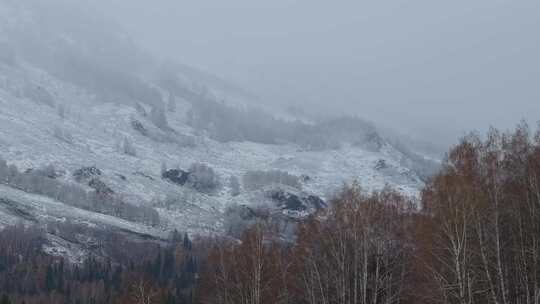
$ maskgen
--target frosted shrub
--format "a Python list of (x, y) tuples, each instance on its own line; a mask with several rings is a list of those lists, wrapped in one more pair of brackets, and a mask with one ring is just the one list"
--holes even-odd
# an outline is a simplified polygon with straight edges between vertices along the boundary
[(277, 170), (273, 170), (271, 171), (249, 171), (244, 174), (243, 179), (243, 185), (246, 189), (251, 190), (257, 190), (269, 185), (276, 184), (284, 185), (299, 189), (301, 189), (301, 184), (299, 178), (286, 172)]
[(189, 173), (188, 182), (190, 186), (197, 190), (201, 192), (211, 192), (217, 189), (220, 184), (219, 177), (211, 167), (205, 164), (199, 163), (195, 163), (190, 166)]

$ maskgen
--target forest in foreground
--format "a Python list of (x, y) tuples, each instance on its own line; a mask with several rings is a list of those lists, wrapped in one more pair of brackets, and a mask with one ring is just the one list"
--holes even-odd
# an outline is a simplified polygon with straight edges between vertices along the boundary
[[(262, 220), (245, 230), (240, 239), (213, 237), (191, 237), (175, 232), (166, 241), (133, 241), (118, 233), (96, 232), (87, 227), (71, 223), (60, 223), (52, 227), (11, 226), (0, 231), (0, 304), (69, 303), (91, 304), (106, 303), (162, 304), (183, 303), (227, 304), (328, 304), (457, 303), (462, 304), (483, 303), (504, 304), (517, 303), (540, 304), (540, 130), (532, 131), (523, 123), (513, 131), (504, 133), (493, 129), (486, 136), (468, 135), (449, 151), (440, 171), (427, 182), (418, 206), (391, 189), (366, 194), (358, 184), (347, 185), (330, 203), (328, 207), (299, 223), (293, 239), (283, 239), (276, 224)], [(87, 257), (82, 264), (73, 264), (59, 257), (46, 254), (42, 249), (45, 241), (45, 234), (52, 231), (66, 239), (78, 234), (100, 234), (96, 250), (103, 254)]]

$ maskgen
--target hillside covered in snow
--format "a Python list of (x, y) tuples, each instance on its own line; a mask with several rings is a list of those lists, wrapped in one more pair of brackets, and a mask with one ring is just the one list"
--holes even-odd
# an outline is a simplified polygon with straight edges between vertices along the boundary
[[(417, 196), (434, 164), (406, 147), (388, 139), (372, 124), (354, 116), (339, 118), (315, 120), (268, 112), (250, 102), (251, 94), (180, 64), (159, 61), (139, 48), (124, 32), (109, 21), (85, 13), (76, 7), (49, 1), (1, 0), (0, 5), (0, 160), (0, 226), (8, 225), (23, 221), (46, 225), (66, 221), (160, 239), (175, 229), (195, 234), (232, 234), (254, 218), (268, 215), (294, 221), (322, 207), (343, 184), (357, 181), (365, 191), (380, 190), (387, 185), (412, 198)], [(70, 247), (51, 234), (51, 239), (65, 250)]]

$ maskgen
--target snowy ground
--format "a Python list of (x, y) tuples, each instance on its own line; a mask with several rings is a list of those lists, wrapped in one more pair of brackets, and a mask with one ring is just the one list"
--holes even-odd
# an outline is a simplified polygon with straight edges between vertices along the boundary
[[(251, 195), (245, 193), (236, 197), (230, 196), (227, 181), (229, 176), (241, 177), (247, 170), (283, 170), (295, 175), (307, 175), (311, 179), (303, 185), (304, 190), (324, 198), (329, 196), (345, 183), (357, 180), (366, 191), (377, 190), (389, 184), (410, 197), (417, 196), (422, 183), (414, 172), (399, 165), (403, 156), (389, 145), (385, 145), (380, 152), (368, 152), (357, 147), (345, 146), (340, 150), (320, 151), (305, 151), (294, 145), (267, 145), (249, 142), (220, 143), (198, 134), (185, 124), (185, 115), (190, 105), (180, 100), (176, 113), (167, 113), (169, 123), (179, 136), (194, 136), (195, 146), (184, 146), (172, 141), (160, 142), (141, 135), (132, 128), (131, 121), (136, 119), (153, 132), (162, 132), (132, 106), (114, 103), (102, 103), (93, 96), (74, 86), (55, 79), (47, 74), (28, 66), (14, 68), (0, 65), (0, 157), (17, 166), (21, 171), (51, 164), (66, 173), (62, 178), (67, 182), (74, 182), (70, 173), (83, 166), (96, 166), (104, 172), (103, 180), (117, 192), (126, 195), (131, 202), (147, 204), (169, 196), (182, 197), (185, 203), (176, 207), (174, 211), (159, 210), (164, 229), (175, 228), (192, 232), (219, 232), (222, 227), (221, 216), (229, 204), (253, 204)], [(212, 195), (205, 195), (184, 187), (177, 186), (161, 179), (161, 166), (187, 168), (193, 162), (203, 162), (214, 168), (224, 182), (220, 192)], [(48, 90), (58, 105), (53, 107), (25, 97), (24, 90), (28, 84)], [(118, 147), (125, 137), (133, 142), (137, 152), (136, 156), (125, 155)], [(55, 136), (55, 128), (71, 134), (69, 142)], [(376, 170), (376, 163), (383, 159), (387, 168)], [(64, 107), (64, 118), (59, 115), (59, 107)], [(0, 195), (7, 193), (7, 188), (1, 188)]]
[[(103, 172), (101, 179), (128, 203), (148, 205), (157, 208), (161, 224), (156, 228), (111, 216), (80, 209), (46, 197), (27, 193), (0, 184), (0, 227), (21, 222), (46, 224), (66, 220), (104, 229), (113, 229), (164, 238), (173, 228), (193, 234), (219, 234), (225, 232), (224, 214), (228, 207), (234, 205), (258, 206), (270, 203), (261, 192), (242, 190), (240, 195), (232, 197), (228, 182), (231, 175), (241, 179), (245, 172), (253, 170), (282, 170), (294, 175), (310, 177), (301, 184), (304, 192), (328, 199), (345, 183), (357, 180), (365, 191), (379, 190), (387, 185), (412, 198), (416, 198), (423, 184), (415, 172), (401, 165), (407, 162), (405, 156), (386, 142), (377, 153), (346, 144), (339, 150), (307, 151), (295, 145), (268, 145), (250, 142), (217, 142), (189, 127), (185, 117), (191, 106), (189, 101), (178, 99), (176, 112), (167, 112), (167, 120), (173, 131), (163, 131), (156, 127), (146, 115), (132, 105), (137, 100), (103, 100), (100, 94), (74, 85), (70, 79), (62, 81), (31, 63), (34, 55), (9, 54), (21, 41), (24, 49), (37, 43), (39, 49), (47, 49), (50, 54), (80, 52), (82, 58), (103, 51), (104, 58), (123, 67), (142, 53), (133, 46), (122, 32), (107, 25), (106, 32), (98, 32), (101, 27), (87, 26), (72, 28), (62, 26), (62, 17), (40, 16), (39, 1), (29, 2), (11, 0), (0, 2), (0, 158), (18, 167), (20, 171), (52, 165), (64, 174), (58, 178), (67, 183), (76, 183), (71, 174), (80, 167), (95, 166)], [(217, 193), (204, 194), (187, 187), (175, 185), (161, 178), (161, 167), (187, 169), (194, 162), (205, 163), (213, 168), (219, 175), (223, 185)], [(195, 77), (189, 72), (180, 78), (187, 84), (208, 87), (217, 100), (226, 99), (229, 105), (241, 107), (249, 103), (246, 95), (228, 96), (210, 83), (198, 83), (205, 76)], [(50, 253), (69, 256), (73, 261), (80, 261), (86, 251), (78, 244), (73, 244), (49, 234), (50, 246), (45, 249)], [(126, 138), (135, 146), (136, 156), (126, 155), (121, 147)], [(134, 119), (141, 123), (152, 136), (143, 136), (132, 127)], [(122, 72), (142, 79), (153, 78), (148, 75), (131, 75), (137, 68)], [(174, 198), (175, 204), (166, 208), (161, 203), (167, 198)], [(280, 118), (293, 121), (300, 118), (274, 112)], [(169, 98), (163, 89), (156, 87), (163, 95), (163, 101)], [(193, 138), (193, 145), (185, 145), (186, 138)], [(80, 18), (81, 22), (91, 22), (95, 19)], [(144, 112), (150, 112), (150, 107), (142, 106)]]

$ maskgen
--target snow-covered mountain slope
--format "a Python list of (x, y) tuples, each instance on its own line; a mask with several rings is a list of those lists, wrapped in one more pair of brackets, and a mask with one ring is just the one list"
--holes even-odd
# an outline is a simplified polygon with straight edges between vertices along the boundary
[[(357, 180), (366, 191), (378, 190), (388, 185), (411, 197), (416, 197), (423, 184), (413, 166), (415, 160), (376, 134), (376, 129), (353, 125), (345, 132), (333, 123), (314, 126), (260, 116), (264, 119), (241, 123), (224, 119), (234, 117), (238, 120), (253, 116), (234, 101), (250, 98), (245, 94), (237, 98), (228, 90), (213, 87), (201, 77), (191, 78), (184, 70), (165, 67), (138, 49), (125, 35), (110, 28), (99, 28), (94, 21), (86, 19), (76, 28), (63, 29), (60, 16), (75, 18), (72, 10), (58, 11), (53, 15), (40, 15), (38, 0), (25, 2), (1, 0), (0, 7), (0, 82), (0, 158), (17, 167), (22, 176), (51, 164), (55, 169), (54, 180), (91, 192), (99, 185), (127, 204), (154, 208), (159, 215), (159, 224), (153, 226), (88, 207), (56, 197), (28, 193), (0, 179), (0, 226), (23, 220), (44, 223), (69, 220), (145, 234), (160, 238), (173, 229), (195, 233), (226, 233), (228, 228), (226, 218), (233, 207), (270, 208), (286, 215), (300, 215), (312, 209), (301, 205), (307, 202), (319, 205), (318, 198), (326, 200), (345, 183)], [(163, 177), (164, 171), (176, 168), (187, 170), (195, 163), (204, 163), (217, 176), (210, 176), (217, 183), (210, 191), (201, 191), (191, 179), (183, 186)], [(312, 147), (313, 140), (305, 141), (303, 136), (318, 139), (318, 131), (324, 131), (323, 143), (331, 138), (340, 145)], [(93, 179), (79, 180), (75, 174), (80, 168), (96, 168), (101, 173)], [(225, 97), (233, 106), (222, 105)], [(266, 140), (256, 140), (262, 132)], [(290, 127), (295, 129), (294, 134), (287, 134)], [(220, 106), (220, 113), (211, 106)], [(255, 176), (264, 180), (254, 182)], [(263, 182), (263, 186), (252, 185)]]
[[(415, 196), (422, 183), (413, 171), (400, 165), (404, 156), (387, 144), (379, 151), (374, 152), (348, 145), (336, 150), (313, 151), (303, 150), (293, 144), (272, 145), (249, 142), (234, 142), (222, 143), (197, 134), (195, 130), (185, 124), (185, 116), (180, 105), (174, 113), (167, 113), (168, 122), (175, 132), (171, 134), (172, 140), (160, 142), (139, 133), (132, 125), (132, 121), (139, 121), (148, 130), (166, 133), (153, 126), (149, 118), (143, 116), (131, 105), (97, 102), (76, 87), (50, 78), (45, 74), (32, 69), (26, 70), (23, 76), (17, 76), (21, 71), (3, 66), (0, 70), (0, 156), (11, 164), (15, 164), (21, 171), (51, 164), (61, 171), (66, 172), (63, 178), (67, 182), (73, 182), (71, 173), (82, 167), (95, 166), (104, 172), (104, 181), (115, 191), (147, 202), (167, 196), (189, 196), (178, 214), (163, 212), (171, 226), (186, 229), (207, 225), (200, 217), (213, 215), (224, 211), (229, 204), (250, 204), (250, 195), (231, 196), (226, 182), (230, 176), (242, 177), (246, 172), (256, 170), (279, 170), (286, 171), (293, 175), (311, 177), (303, 185), (303, 190), (325, 197), (345, 183), (357, 179), (366, 190), (379, 189), (388, 184), (408, 195)], [(194, 162), (206, 163), (216, 171), (224, 185), (219, 193), (211, 195), (201, 194), (189, 188), (175, 185), (161, 178), (161, 165), (186, 169)], [(28, 79), (36, 79), (34, 85), (48, 91), (58, 105), (53, 107), (23, 96), (18, 98), (18, 91), (27, 84)], [(117, 144), (127, 138), (132, 142), (136, 152), (135, 156), (125, 154)], [(184, 145), (174, 141), (175, 136), (181, 135), (194, 137), (193, 145)], [(58, 111), (63, 108), (63, 118)], [(218, 223), (214, 218), (209, 222)]]

